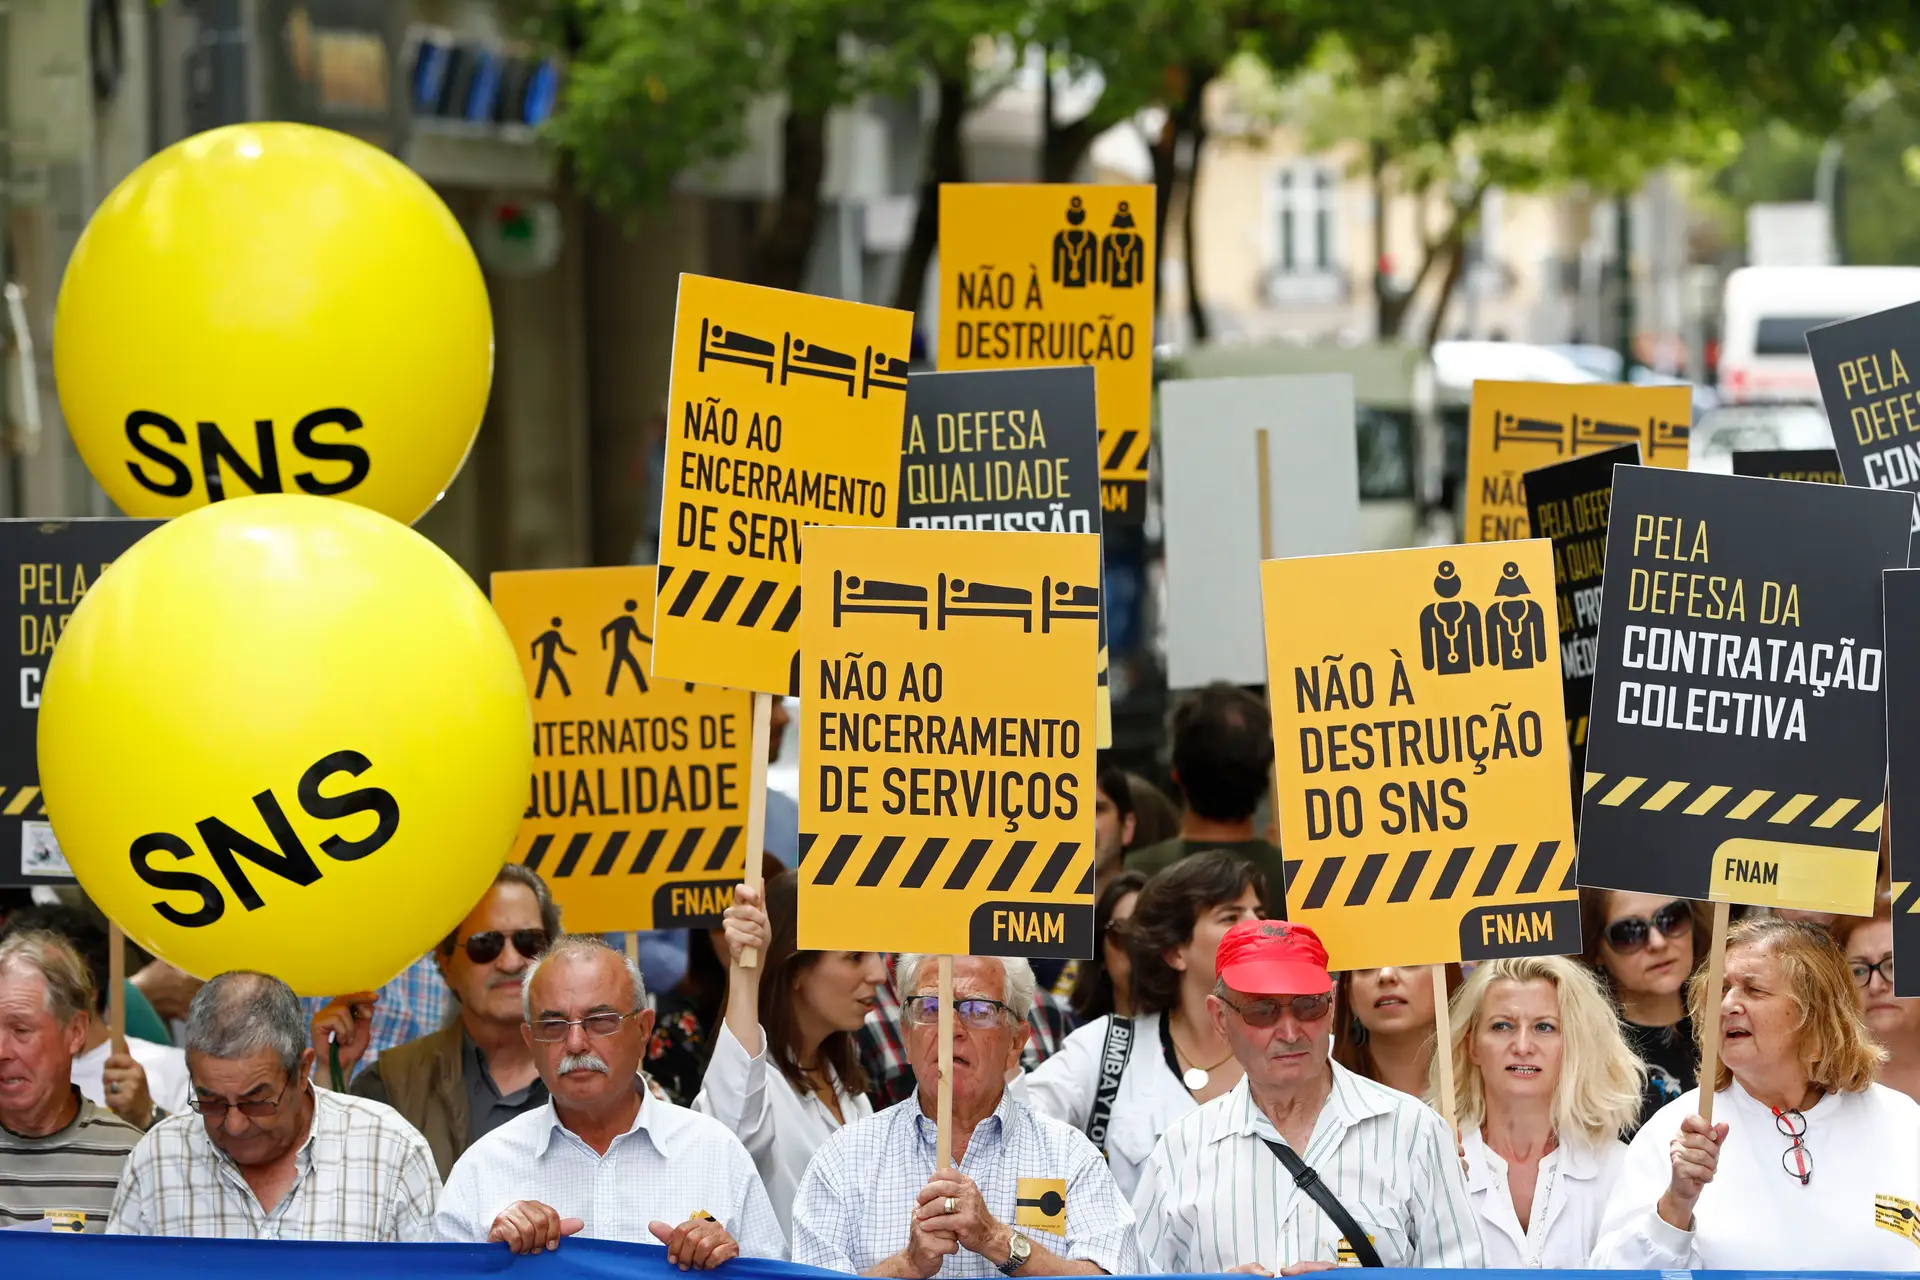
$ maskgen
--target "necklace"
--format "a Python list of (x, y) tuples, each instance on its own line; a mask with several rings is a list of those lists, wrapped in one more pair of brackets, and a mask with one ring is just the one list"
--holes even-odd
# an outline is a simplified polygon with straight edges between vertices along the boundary
[(1176, 1054), (1189, 1064), (1181, 1075), (1183, 1085), (1191, 1092), (1197, 1093), (1208, 1086), (1211, 1072), (1218, 1069), (1233, 1057), (1231, 1050), (1222, 1058), (1210, 1066), (1204, 1068), (1198, 1065), (1193, 1056), (1180, 1047), (1176, 1037), (1171, 1036), (1171, 1026), (1168, 1035), (1173, 1038)]

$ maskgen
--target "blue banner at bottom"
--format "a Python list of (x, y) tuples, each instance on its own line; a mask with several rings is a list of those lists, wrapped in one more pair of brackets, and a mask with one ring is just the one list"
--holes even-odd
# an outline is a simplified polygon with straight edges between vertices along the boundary
[[(421, 1277), (510, 1277), (519, 1280), (681, 1280), (686, 1275), (667, 1262), (663, 1247), (575, 1238), (546, 1253), (523, 1257), (512, 1255), (504, 1245), (359, 1244), (56, 1235), (26, 1232), (0, 1232), (0, 1275), (75, 1280), (122, 1280), (132, 1274), (147, 1280), (255, 1280), (264, 1275), (277, 1280), (411, 1280)], [(1786, 1280), (1791, 1277), (1876, 1280), (1895, 1273), (1837, 1271), (1565, 1272), (1555, 1273), (1568, 1278), (1666, 1280), (1688, 1275), (1700, 1280)], [(718, 1268), (716, 1280), (816, 1280), (840, 1274), (784, 1262), (741, 1257)], [(1538, 1280), (1539, 1271), (1484, 1270), (1455, 1273), (1479, 1280)], [(1432, 1271), (1381, 1270), (1371, 1273), (1383, 1280), (1420, 1280)]]

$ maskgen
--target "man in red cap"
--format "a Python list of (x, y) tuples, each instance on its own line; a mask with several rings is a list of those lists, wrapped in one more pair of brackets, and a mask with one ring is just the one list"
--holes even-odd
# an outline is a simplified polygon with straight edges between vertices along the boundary
[(1330, 1059), (1333, 989), (1326, 950), (1311, 928), (1278, 920), (1246, 920), (1224, 935), (1216, 955), (1217, 983), (1208, 1008), (1245, 1074), (1235, 1089), (1184, 1116), (1166, 1131), (1146, 1165), (1133, 1202), (1143, 1244), (1159, 1273), (1188, 1274), (1234, 1271), (1289, 1275), (1356, 1263), (1397, 1267), (1480, 1268), (1485, 1255), (1452, 1136), (1439, 1115), (1411, 1097), (1348, 1072)]

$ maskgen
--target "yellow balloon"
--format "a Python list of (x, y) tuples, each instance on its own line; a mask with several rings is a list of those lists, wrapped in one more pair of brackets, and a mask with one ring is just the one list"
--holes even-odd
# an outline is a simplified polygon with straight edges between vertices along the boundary
[(383, 516), (346, 503), (281, 494), (217, 503), (155, 529), (124, 554), (89, 588), (62, 634), (45, 678), (38, 733), (40, 777), (53, 830), (85, 892), (142, 947), (200, 977), (238, 967), (276, 973), (303, 994), (328, 995), (375, 988), (432, 948), (478, 900), (512, 847), (532, 758), (531, 712), (514, 648), (486, 599), (459, 567), (425, 538)]
[(79, 452), (108, 495), (130, 516), (171, 517), (220, 499), (270, 491), (340, 497), (410, 524), (430, 508), (457, 474), (482, 419), (492, 373), (492, 325), (486, 289), (472, 248), (456, 219), (429, 186), (397, 159), (346, 135), (302, 124), (233, 125), (194, 136), (149, 159), (116, 187), (90, 220), (69, 261), (55, 311), (54, 363), (62, 410)]

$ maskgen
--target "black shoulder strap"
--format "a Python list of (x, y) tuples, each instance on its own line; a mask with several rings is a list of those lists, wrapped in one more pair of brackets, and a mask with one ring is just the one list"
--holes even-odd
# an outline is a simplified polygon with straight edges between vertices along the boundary
[(1355, 1256), (1363, 1267), (1381, 1268), (1383, 1264), (1371, 1241), (1327, 1185), (1320, 1178), (1316, 1171), (1309, 1166), (1287, 1145), (1268, 1139), (1262, 1140), (1291, 1175), (1298, 1187), (1312, 1197), (1343, 1233)]
[(1121, 1081), (1134, 1037), (1134, 1027), (1131, 1019), (1113, 1015), (1109, 1019), (1099, 1064), (1100, 1072), (1094, 1104), (1086, 1129), (1089, 1140), (1105, 1155), (1107, 1135)]

